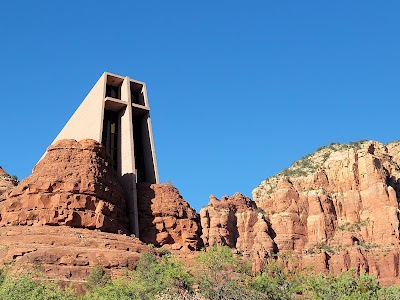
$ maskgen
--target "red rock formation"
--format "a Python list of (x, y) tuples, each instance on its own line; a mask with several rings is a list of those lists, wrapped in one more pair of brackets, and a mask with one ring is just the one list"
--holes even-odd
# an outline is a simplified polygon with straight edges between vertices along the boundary
[[(245, 259), (251, 259), (255, 270), (262, 270), (265, 263), (273, 253), (284, 252), (291, 253), (296, 261), (291, 267), (302, 267), (311, 266), (317, 271), (338, 273), (352, 268), (369, 272), (388, 284), (400, 282), (400, 235), (399, 231), (400, 221), (399, 205), (400, 193), (400, 142), (385, 145), (375, 142), (364, 142), (350, 145), (335, 144), (323, 148), (293, 164), (290, 168), (264, 181), (253, 192), (254, 201), (240, 194), (219, 200), (211, 195), (209, 205), (200, 211), (200, 218), (173, 186), (165, 184), (138, 184), (138, 199), (140, 237), (142, 241), (174, 250), (193, 250), (217, 244), (227, 245), (238, 250)], [(64, 225), (89, 228), (112, 232), (126, 232), (125, 204), (122, 190), (117, 181), (115, 173), (108, 163), (106, 153), (100, 144), (92, 140), (76, 141), (64, 140), (49, 148), (46, 156), (35, 168), (33, 174), (24, 180), (16, 187), (0, 196), (0, 234), (3, 247), (0, 251), (0, 262), (15, 259), (21, 266), (39, 261), (45, 265), (46, 274), (79, 280), (86, 277), (92, 265), (100, 264), (115, 271), (124, 267), (133, 268), (139, 253), (149, 250), (135, 238), (61, 226), (51, 227), (45, 225)], [(26, 227), (14, 225), (44, 225)]]
[(66, 283), (81, 283), (86, 280), (92, 268), (96, 265), (102, 266), (112, 276), (121, 275), (124, 269), (133, 269), (142, 253), (154, 251), (135, 238), (120, 234), (115, 234), (80, 228), (72, 228), (65, 226), (45, 226), (9, 226), (0, 228), (1, 243), (0, 250), (0, 264), (13, 262), (12, 266), (13, 270), (23, 269), (43, 272), (46, 277), (56, 279)]
[[(262, 269), (264, 261), (274, 252), (290, 252), (301, 266), (312, 265), (316, 271), (328, 271), (338, 273), (353, 267), (360, 271), (364, 270), (375, 275), (380, 279), (396, 281), (400, 274), (399, 257), (399, 241), (400, 157), (400, 142), (383, 145), (377, 142), (367, 141), (348, 145), (336, 144), (322, 148), (294, 163), (291, 167), (261, 183), (253, 192), (254, 203), (238, 194), (231, 198), (226, 197), (220, 201), (212, 196), (208, 205), (200, 211), (204, 245), (223, 244), (237, 249), (245, 255), (252, 258), (256, 269)], [(390, 267), (385, 266), (390, 263)]]
[(201, 209), (200, 214), (203, 235), (201, 236), (206, 247), (217, 244), (224, 245), (237, 249), (246, 258), (253, 260), (254, 270), (261, 270), (267, 259), (274, 251), (275, 244), (269, 234), (269, 227), (265, 217), (262, 211), (258, 211), (254, 202), (241, 194), (237, 193), (231, 197), (223, 197), (220, 201), (211, 195), (209, 205)]
[(118, 183), (115, 171), (108, 162), (108, 157), (102, 145), (93, 140), (83, 140), (79, 142), (72, 140), (62, 140), (48, 148), (46, 156), (36, 165), (32, 174), (21, 182), (17, 187), (2, 196), (0, 204), (0, 226), (19, 225), (65, 225), (73, 227), (82, 227), (111, 232), (127, 232), (127, 221), (125, 213), (125, 203), (122, 189)]
[(253, 196), (258, 206), (268, 213), (276, 235), (275, 241), (280, 249), (301, 253), (306, 249), (310, 249), (321, 243), (325, 243), (334, 246), (349, 246), (358, 241), (366, 244), (383, 246), (394, 245), (399, 245), (399, 231), (398, 202), (396, 193), (400, 191), (397, 181), (400, 177), (400, 167), (390, 152), (400, 149), (400, 143), (392, 144), (388, 147), (376, 142), (365, 142), (353, 147), (342, 145), (336, 145), (334, 149), (324, 148), (296, 163), (286, 172), (290, 176), (285, 176), (285, 172), (268, 179), (253, 191)]
[(139, 219), (140, 239), (146, 243), (158, 246), (166, 246), (176, 250), (181, 248), (190, 250), (194, 250), (198, 249), (200, 245), (199, 230), (199, 218), (196, 213), (182, 197), (177, 189), (169, 184), (156, 184), (138, 183), (138, 197)]
[(17, 185), (17, 182), (10, 177), (2, 168), (0, 165), (0, 196), (7, 191), (13, 188), (13, 187)]
[[(253, 191), (253, 197), (259, 207), (268, 213), (271, 225), (276, 235), (274, 239), (280, 251), (295, 253), (304, 264), (313, 263), (315, 268), (321, 271), (328, 270), (336, 273), (354, 267), (359, 270), (365, 270), (376, 275), (380, 278), (396, 278), (399, 273), (398, 253), (399, 239), (399, 207), (398, 203), (400, 188), (400, 142), (385, 145), (370, 141), (347, 145), (333, 144), (329, 147), (325, 147), (293, 164), (290, 168), (273, 177), (269, 178)], [(388, 268), (384, 266), (389, 260), (392, 265)], [(317, 255), (312, 253), (322, 253)]]

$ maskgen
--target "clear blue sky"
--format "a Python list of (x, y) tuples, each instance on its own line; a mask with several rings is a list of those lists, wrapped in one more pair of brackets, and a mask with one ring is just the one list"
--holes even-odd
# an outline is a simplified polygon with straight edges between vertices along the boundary
[(161, 181), (171, 180), (189, 203), (197, 209), (207, 204), (209, 195), (214, 194), (218, 197), (238, 191), (247, 195), (264, 179), (287, 167), (295, 160), (328, 143), (373, 139), (386, 143), (400, 138), (398, 123), (400, 91), (400, 1), (140, 1), (76, 1), (6, 1), (2, 3), (0, 60), (1, 104), (1, 133), (0, 164), (10, 173), (23, 178), (29, 175), (32, 168), (103, 72), (108, 71), (147, 82), (158, 163)]

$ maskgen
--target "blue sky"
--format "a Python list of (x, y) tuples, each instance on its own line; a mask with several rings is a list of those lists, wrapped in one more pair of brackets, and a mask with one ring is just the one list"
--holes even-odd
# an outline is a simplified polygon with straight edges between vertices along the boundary
[(289, 166), (292, 162), (322, 146), (334, 142), (344, 142), (371, 139), (386, 143), (400, 138), (398, 131), (398, 117), (400, 93), (400, 1), (135, 1), (8, 1), (2, 3), (0, 60), (1, 104), (1, 132), (0, 165), (20, 178), (28, 176), (37, 161), (104, 71), (125, 75), (147, 83), (158, 163), (161, 181), (171, 180), (196, 210), (207, 204), (210, 193), (219, 197), (239, 192), (251, 197), (251, 190), (263, 180)]

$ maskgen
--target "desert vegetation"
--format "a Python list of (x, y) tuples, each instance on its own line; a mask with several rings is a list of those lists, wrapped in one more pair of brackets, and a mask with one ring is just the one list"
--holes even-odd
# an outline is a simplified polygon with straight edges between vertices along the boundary
[(198, 255), (193, 266), (187, 267), (171, 254), (166, 252), (161, 257), (148, 253), (142, 255), (135, 270), (130, 271), (126, 270), (125, 274), (112, 280), (104, 269), (99, 266), (93, 268), (85, 286), (86, 292), (82, 295), (78, 295), (74, 289), (68, 288), (61, 289), (55, 282), (49, 283), (36, 273), (12, 274), (4, 270), (0, 272), (0, 299), (50, 299), (55, 300), (74, 299), (81, 300), (92, 299), (96, 300), (117, 299), (121, 300), (130, 299), (180, 300), (221, 299), (269, 299), (273, 300), (298, 299), (377, 299), (388, 300), (400, 298), (400, 287), (392, 286), (388, 288), (382, 287), (374, 276), (363, 273), (358, 276), (355, 270), (350, 270), (336, 276), (329, 274), (316, 274), (308, 270), (288, 270), (283, 267), (289, 256), (282, 255), (271, 260), (262, 273), (253, 273), (250, 264), (229, 248), (224, 246), (214, 246)]
[(368, 142), (365, 140), (354, 142), (350, 142), (346, 144), (332, 142), (329, 146), (324, 146), (317, 149), (313, 154), (309, 154), (294, 162), (290, 167), (285, 169), (277, 175), (288, 177), (296, 177), (307, 176), (316, 172), (327, 160), (332, 152), (337, 151), (342, 151), (350, 149), (358, 150), (361, 149), (363, 143)]

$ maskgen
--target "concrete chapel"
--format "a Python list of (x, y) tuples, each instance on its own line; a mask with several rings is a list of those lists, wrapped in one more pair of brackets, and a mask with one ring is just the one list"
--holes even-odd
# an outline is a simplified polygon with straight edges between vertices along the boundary
[(111, 157), (113, 166), (117, 173), (124, 191), (127, 208), (127, 214), (130, 224), (130, 230), (137, 236), (139, 235), (138, 220), (137, 192), (136, 184), (140, 182), (159, 183), (155, 151), (150, 116), (150, 112), (145, 83), (115, 74), (105, 72), (100, 78), (53, 142), (63, 139), (74, 139), (78, 141), (84, 139), (93, 139), (103, 144)]

